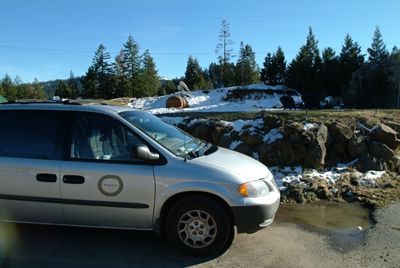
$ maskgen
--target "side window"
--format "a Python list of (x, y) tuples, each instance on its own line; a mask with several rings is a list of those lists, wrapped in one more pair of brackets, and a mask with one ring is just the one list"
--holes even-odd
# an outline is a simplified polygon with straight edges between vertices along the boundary
[(14, 111), (4, 110), (0, 112), (0, 124), (1, 128), (0, 135), (0, 156), (7, 157), (17, 157), (43, 159), (61, 159), (63, 146), (62, 135), (62, 129), (64, 121), (63, 112), (59, 111), (18, 110)]
[(129, 161), (136, 161), (130, 155), (132, 145), (142, 143), (138, 137), (125, 126), (111, 117), (104, 115), (92, 113), (76, 113), (76, 115), (72, 125), (71, 131), (70, 158), (73, 159), (115, 161), (120, 161), (124, 162)]

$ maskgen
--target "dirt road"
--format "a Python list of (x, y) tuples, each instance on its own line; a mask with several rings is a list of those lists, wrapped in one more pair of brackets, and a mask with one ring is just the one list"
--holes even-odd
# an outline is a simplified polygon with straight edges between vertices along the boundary
[(151, 233), (126, 231), (22, 225), (15, 226), (7, 224), (0, 229), (0, 267), (130, 267), (183, 267), (187, 266), (210, 267), (381, 267), (400, 267), (400, 204), (394, 204), (385, 209), (377, 211), (376, 217), (379, 221), (375, 227), (367, 233), (367, 239), (365, 245), (346, 252), (342, 252), (330, 246), (329, 240), (327, 236), (304, 230), (292, 224), (276, 223), (269, 228), (251, 235), (238, 235), (231, 248), (224, 254), (217, 258), (195, 258), (184, 256), (172, 249), (168, 244)]

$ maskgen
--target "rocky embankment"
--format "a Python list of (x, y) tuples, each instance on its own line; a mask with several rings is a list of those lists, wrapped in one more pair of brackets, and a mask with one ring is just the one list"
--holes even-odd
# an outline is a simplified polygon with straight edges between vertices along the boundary
[[(167, 122), (174, 123), (179, 127), (194, 136), (223, 147), (232, 149), (255, 158), (268, 166), (281, 173), (289, 170), (290, 175), (300, 168), (303, 175), (297, 177), (293, 180), (284, 179), (280, 181), (283, 201), (289, 201), (304, 202), (322, 199), (342, 201), (352, 201), (357, 200), (374, 205), (382, 204), (396, 197), (400, 192), (400, 185), (398, 177), (400, 173), (400, 143), (399, 134), (395, 129), (400, 126), (395, 123), (380, 123), (371, 124), (366, 120), (355, 118), (351, 120), (344, 120), (333, 118), (323, 118), (311, 121), (306, 120), (298, 121), (283, 119), (278, 115), (271, 113), (263, 112), (251, 120), (243, 120), (227, 121), (208, 119), (200, 119), (187, 117), (179, 119), (163, 118)], [(376, 179), (365, 181), (363, 174), (372, 170), (376, 172), (381, 171)], [(321, 178), (315, 170), (322, 172), (336, 172), (333, 180)]]

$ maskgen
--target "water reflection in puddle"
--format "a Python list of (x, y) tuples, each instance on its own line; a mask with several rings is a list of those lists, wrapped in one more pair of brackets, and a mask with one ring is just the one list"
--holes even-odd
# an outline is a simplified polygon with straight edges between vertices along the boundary
[(362, 244), (365, 240), (367, 230), (372, 227), (373, 224), (369, 216), (369, 210), (366, 209), (357, 204), (317, 202), (319, 203), (302, 205), (296, 204), (281, 204), (276, 217), (276, 222), (283, 222), (295, 224), (312, 231), (316, 231), (328, 235), (329, 243), (338, 250), (351, 250)]

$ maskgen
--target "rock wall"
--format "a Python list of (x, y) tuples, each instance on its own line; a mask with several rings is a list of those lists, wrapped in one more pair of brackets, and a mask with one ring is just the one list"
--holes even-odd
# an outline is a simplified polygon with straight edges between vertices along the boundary
[(232, 149), (255, 158), (269, 166), (291, 166), (300, 165), (306, 168), (320, 169), (326, 167), (335, 166), (339, 163), (353, 163), (354, 167), (361, 171), (390, 169), (399, 172), (400, 161), (395, 152), (400, 146), (399, 133), (384, 124), (370, 126), (357, 122), (349, 124), (338, 119), (333, 121), (312, 123), (308, 122), (295, 122), (290, 120), (284, 121), (278, 117), (267, 113), (261, 113), (258, 117), (252, 120), (238, 120), (231, 122), (201, 119), (196, 119), (187, 117), (177, 126), (194, 136), (223, 147)]

